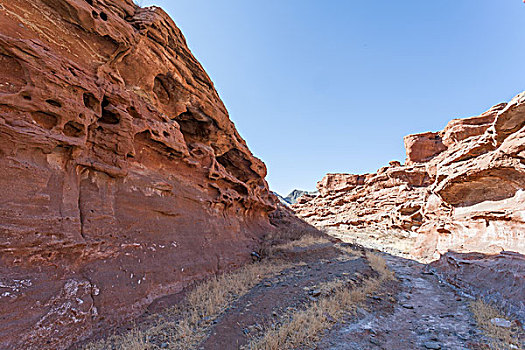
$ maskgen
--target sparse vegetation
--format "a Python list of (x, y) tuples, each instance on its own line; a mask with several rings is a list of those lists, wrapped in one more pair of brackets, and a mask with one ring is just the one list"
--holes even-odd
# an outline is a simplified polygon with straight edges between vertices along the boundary
[(276, 245), (269, 246), (264, 249), (263, 256), (270, 258), (274, 258), (277, 252), (282, 251), (291, 250), (295, 248), (305, 248), (313, 245), (330, 243), (329, 239), (320, 235), (305, 234), (301, 238), (284, 243)]
[(477, 299), (471, 303), (470, 307), (478, 326), (490, 340), (489, 346), (491, 350), (522, 349), (521, 345), (523, 345), (519, 339), (523, 332), (517, 327), (506, 328), (495, 325), (490, 321), (496, 318), (504, 319), (508, 318), (494, 305), (486, 302), (480, 299)]
[(146, 329), (137, 328), (125, 334), (113, 336), (105, 340), (89, 344), (85, 348), (85, 350), (99, 350), (116, 348), (123, 350), (141, 350), (158, 349), (163, 343), (174, 349), (191, 349), (205, 337), (207, 329), (220, 314), (236, 300), (265, 278), (273, 275), (292, 266), (288, 263), (276, 261), (272, 263), (266, 263), (254, 264), (244, 267), (233, 273), (218, 276), (202, 283), (188, 294), (186, 303), (167, 310), (161, 315), (152, 316), (152, 325)]
[(330, 243), (329, 239), (321, 236), (306, 235), (301, 238), (284, 244), (279, 245), (274, 248), (279, 249), (291, 249), (297, 247), (306, 247), (311, 246), (317, 244), (323, 244)]
[[(280, 327), (268, 330), (262, 338), (252, 340), (248, 348), (254, 350), (275, 350), (304, 348), (319, 340), (319, 336), (323, 330), (330, 328), (333, 324), (341, 320), (345, 315), (354, 313), (358, 306), (362, 305), (367, 297), (377, 292), (382, 283), (395, 277), (387, 267), (385, 260), (379, 255), (367, 253), (367, 257), (371, 267), (377, 272), (377, 276), (366, 280), (359, 286), (355, 287), (351, 281), (336, 280), (322, 285), (321, 290), (325, 291), (319, 300), (310, 304), (307, 308), (290, 314)], [(329, 294), (325, 290), (331, 290)]]

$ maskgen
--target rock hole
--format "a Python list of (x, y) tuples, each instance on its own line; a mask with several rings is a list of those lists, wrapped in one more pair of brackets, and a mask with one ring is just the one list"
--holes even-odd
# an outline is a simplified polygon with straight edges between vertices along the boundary
[(100, 13), (100, 17), (103, 21), (107, 21), (108, 18), (106, 13), (102, 12)]
[(217, 161), (232, 175), (243, 182), (247, 182), (252, 179), (258, 176), (251, 168), (252, 163), (246, 157), (243, 153), (236, 149), (232, 149), (222, 155), (217, 157)]
[(28, 94), (23, 94), (22, 97), (25, 101), (26, 100), (31, 101), (32, 99), (32, 97)]
[(107, 124), (118, 124), (120, 121), (120, 116), (116, 113), (114, 112), (114, 108), (110, 103), (106, 96), (105, 96), (102, 102), (102, 115), (99, 119), (99, 122)]
[(91, 0), (85, 0), (89, 5), (93, 6), (93, 1)]
[(182, 154), (179, 152), (166, 145), (161, 142), (152, 139), (152, 135), (150, 131), (146, 130), (135, 135), (134, 139), (135, 145), (135, 153), (141, 154), (136, 150), (145, 149), (150, 149), (160, 154), (167, 155), (171, 158), (180, 158)]
[(166, 77), (163, 75), (158, 75), (154, 80), (154, 85), (153, 90), (159, 101), (163, 104), (168, 104), (170, 99), (170, 95), (168, 91), (166, 86), (165, 86), (167, 83), (164, 78)]
[(164, 137), (169, 137), (170, 135), (168, 132), (164, 131), (163, 132)]
[(60, 102), (52, 99), (47, 99), (45, 102), (55, 107), (61, 108), (62, 106)]
[(92, 17), (96, 19), (98, 18), (98, 13), (97, 12), (93, 10), (92, 13)]
[(159, 102), (165, 105), (173, 105), (177, 102), (187, 99), (189, 96), (188, 92), (181, 83), (174, 78), (173, 74), (168, 72), (166, 75), (162, 74), (157, 75), (154, 80), (153, 92), (155, 93)]
[(58, 117), (55, 115), (50, 113), (38, 111), (39, 112), (33, 112), (32, 115), (33, 120), (39, 125), (44, 128), (49, 130), (56, 126), (58, 123)]
[(25, 86), (27, 82), (24, 78), (25, 74), (25, 70), (15, 57), (8, 56), (0, 53), (0, 67), (3, 67), (0, 71), (0, 94), (5, 93), (10, 94), (17, 93)]
[(210, 140), (210, 135), (216, 127), (215, 122), (210, 118), (203, 115), (199, 116), (191, 112), (188, 111), (181, 114), (175, 118), (185, 139), (185, 140), (188, 145), (194, 142), (206, 143)]
[(137, 111), (135, 107), (131, 106), (127, 108), (127, 112), (135, 119), (141, 119), (141, 117), (139, 113)]
[(85, 129), (84, 125), (74, 121), (70, 121), (64, 125), (64, 127), (63, 131), (66, 136), (73, 137), (79, 137), (85, 134)]
[(93, 110), (99, 105), (99, 102), (92, 93), (84, 93), (83, 96), (83, 101), (85, 106), (90, 109)]
[(246, 187), (247, 186), (245, 186), (241, 184), (235, 184), (234, 186), (233, 184), (233, 189), (237, 191), (240, 194), (244, 195), (248, 195), (248, 191)]

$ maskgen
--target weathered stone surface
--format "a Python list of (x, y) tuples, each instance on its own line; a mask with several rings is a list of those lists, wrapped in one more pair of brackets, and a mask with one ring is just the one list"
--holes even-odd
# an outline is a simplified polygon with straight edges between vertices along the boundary
[(446, 149), (441, 136), (440, 133), (428, 132), (419, 134), (409, 135), (404, 138), (404, 142), (407, 155), (406, 164), (421, 163), (429, 160)]
[(413, 242), (408, 251), (409, 255), (428, 258), (435, 257), (449, 249), (460, 251), (498, 252), (504, 249), (525, 253), (525, 131), (524, 92), (507, 104), (499, 104), (479, 116), (451, 121), (442, 132), (411, 135), (405, 137), (407, 160), (405, 166), (393, 161), (388, 167), (381, 168), (376, 174), (357, 175), (347, 174), (328, 174), (318, 185), (320, 195), (316, 197), (303, 197), (293, 207), (300, 217), (317, 226), (341, 232), (380, 232), (386, 236), (400, 233), (402, 237), (412, 237)]
[(265, 181), (265, 165), (253, 156), (236, 130), (210, 79), (188, 49), (183, 35), (166, 13), (157, 7), (139, 8), (130, 0), (13, 0), (0, 5), (0, 185), (3, 190), (0, 201), (0, 349), (61, 349), (101, 328), (114, 325), (141, 312), (155, 298), (179, 291), (192, 281), (218, 271), (232, 268), (250, 260), (250, 252), (258, 249), (262, 237), (271, 230), (268, 214), (275, 206)]
[(499, 112), (506, 107), (506, 103), (502, 103), (492, 107), (486, 112), (478, 116), (460, 119), (455, 119), (449, 122), (441, 133), (442, 135), (443, 144), (448, 148), (449, 148), (456, 143), (460, 142), (470, 137), (483, 135), (488, 128), (493, 124)]
[(446, 252), (439, 260), (432, 263), (442, 279), (474, 296), (481, 298), (487, 298), (491, 301), (503, 306), (509, 311), (522, 319), (525, 318), (525, 278), (525, 255), (517, 253), (504, 251), (499, 254), (489, 255), (477, 253), (462, 253)]
[(354, 188), (359, 185), (363, 185), (367, 175), (340, 174), (327, 174), (320, 182), (318, 185), (318, 189), (322, 195), (326, 195), (330, 193), (341, 191), (350, 190)]

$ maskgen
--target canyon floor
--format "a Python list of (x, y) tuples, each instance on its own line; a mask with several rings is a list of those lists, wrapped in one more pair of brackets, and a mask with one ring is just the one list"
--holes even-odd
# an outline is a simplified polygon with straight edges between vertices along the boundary
[[(498, 313), (497, 309), (474, 299), (461, 291), (441, 281), (435, 272), (428, 265), (386, 253), (368, 249), (356, 244), (331, 242), (323, 238), (305, 238), (298, 241), (275, 247), (266, 253), (268, 257), (239, 270), (200, 284), (183, 295), (165, 298), (155, 302), (137, 323), (116, 331), (114, 336), (105, 335), (105, 339), (76, 345), (74, 349), (206, 349), (414, 349), (523, 349), (523, 330), (519, 322)], [(511, 319), (511, 328), (490, 326), (490, 320), (497, 317)]]

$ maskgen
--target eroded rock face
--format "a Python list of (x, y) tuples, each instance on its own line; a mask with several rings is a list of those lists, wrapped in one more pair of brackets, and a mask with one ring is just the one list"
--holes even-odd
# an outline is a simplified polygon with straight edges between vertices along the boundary
[(275, 207), (265, 180), (265, 165), (253, 156), (236, 130), (210, 79), (188, 49), (183, 35), (166, 13), (157, 7), (139, 8), (130, 0), (14, 0), (0, 5), (0, 184), (3, 192), (0, 198), (0, 317), (0, 348), (62, 349), (103, 327), (114, 325), (141, 312), (155, 298), (179, 291), (193, 280), (245, 263), (271, 227), (267, 214)]
[(406, 163), (409, 164), (426, 162), (434, 157), (446, 149), (441, 136), (440, 133), (428, 132), (426, 133), (409, 135), (404, 138), (404, 142), (407, 155)]
[(346, 174), (328, 174), (318, 184), (320, 195), (316, 197), (303, 197), (293, 207), (300, 217), (315, 225), (341, 232), (381, 232), (386, 236), (399, 233), (403, 237), (412, 237), (414, 241), (408, 253), (413, 256), (431, 258), (450, 249), (461, 251), (497, 252), (503, 249), (525, 253), (525, 123), (524, 92), (507, 104), (499, 104), (479, 116), (451, 121), (442, 132), (411, 135), (405, 137), (407, 160), (405, 166), (395, 161), (375, 174), (358, 175)]

